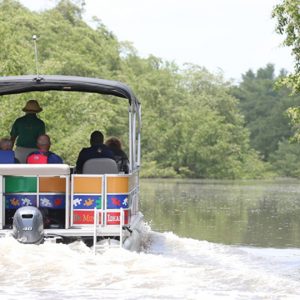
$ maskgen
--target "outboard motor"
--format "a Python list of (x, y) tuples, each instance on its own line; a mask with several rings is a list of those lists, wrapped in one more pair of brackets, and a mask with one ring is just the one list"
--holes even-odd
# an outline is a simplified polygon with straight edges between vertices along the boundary
[(13, 220), (13, 237), (22, 243), (27, 244), (39, 244), (43, 242), (44, 238), (44, 232), (43, 217), (41, 212), (38, 208), (31, 206), (25, 206), (27, 207), (22, 207), (17, 210), (14, 215)]

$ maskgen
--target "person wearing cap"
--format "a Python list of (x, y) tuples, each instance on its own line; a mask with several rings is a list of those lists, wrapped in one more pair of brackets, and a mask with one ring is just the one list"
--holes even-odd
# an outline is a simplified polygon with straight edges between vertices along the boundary
[(45, 124), (42, 120), (37, 117), (37, 113), (43, 111), (39, 104), (36, 100), (29, 100), (25, 106), (22, 110), (26, 113), (23, 117), (18, 118), (13, 125), (10, 133), (13, 147), (16, 140), (16, 145), (15, 154), (16, 158), (21, 162), (19, 163), (25, 163), (27, 158), (28, 154), (38, 149), (36, 147), (37, 138), (41, 135), (45, 133)]
[(51, 141), (49, 135), (45, 134), (43, 134), (39, 136), (37, 140), (37, 144), (38, 150), (31, 153), (27, 156), (26, 162), (29, 164), (62, 164), (63, 162), (62, 158), (60, 157), (56, 154), (50, 151), (49, 150), (51, 146)]
[(102, 142), (104, 142), (104, 138), (103, 134), (99, 131), (93, 131), (90, 137), (90, 143), (91, 147), (87, 148), (83, 148), (80, 152), (76, 163), (76, 173), (82, 173), (83, 166), (86, 161), (93, 158), (109, 158), (114, 159), (114, 157), (112, 151)]

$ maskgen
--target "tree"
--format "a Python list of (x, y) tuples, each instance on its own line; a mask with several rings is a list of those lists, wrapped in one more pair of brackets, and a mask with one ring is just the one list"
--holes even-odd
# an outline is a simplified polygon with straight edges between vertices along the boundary
[(281, 4), (276, 5), (271, 16), (277, 20), (276, 28), (276, 32), (284, 36), (285, 38), (283, 44), (286, 46), (291, 47), (292, 54), (295, 60), (295, 66), (294, 73), (282, 78), (281, 83), (286, 85), (291, 88), (295, 93), (300, 91), (300, 33), (300, 4), (298, 0), (283, 0)]
[[(31, 12), (14, 0), (0, 0), (0, 75), (31, 74), (35, 72), (34, 55), (31, 38), (32, 34), (38, 35), (39, 57), (41, 73), (50, 74), (75, 75), (119, 80), (131, 86), (142, 103), (143, 111), (142, 154), (144, 176), (218, 178), (246, 178), (261, 177), (265, 170), (265, 165), (259, 159), (257, 153), (249, 146), (249, 131), (244, 125), (244, 121), (238, 107), (238, 100), (230, 94), (230, 85), (220, 76), (213, 75), (203, 68), (192, 64), (180, 69), (176, 64), (151, 55), (146, 58), (140, 58), (131, 43), (120, 43), (114, 35), (101, 21), (95, 19), (96, 29), (92, 28), (82, 20), (82, 10), (74, 1), (62, 0), (52, 9), (39, 13)], [(128, 108), (122, 99), (82, 93), (62, 93), (52, 92), (23, 94), (1, 97), (0, 117), (3, 125), (0, 129), (0, 136), (8, 135), (13, 120), (21, 114), (21, 108), (29, 97), (37, 98), (44, 109), (41, 114), (53, 143), (53, 151), (59, 153), (67, 163), (74, 164), (80, 148), (88, 146), (90, 133), (96, 129), (102, 130), (105, 136), (116, 135), (126, 144), (128, 139), (127, 118)]]
[(274, 66), (269, 63), (265, 68), (261, 68), (255, 73), (250, 70), (243, 75), (242, 80), (238, 87), (232, 89), (232, 94), (240, 100), (239, 106), (245, 118), (245, 123), (250, 132), (250, 142), (252, 147), (259, 151), (263, 159), (268, 161), (270, 154), (274, 153), (278, 148), (278, 143), (283, 140), (290, 138), (293, 133), (286, 110), (290, 107), (296, 105), (300, 105), (300, 97), (296, 95), (290, 97), (290, 90), (284, 87), (275, 89), (274, 86), (277, 80), (285, 75), (283, 69), (279, 77), (275, 77)]
[[(277, 21), (276, 29), (277, 33), (285, 36), (284, 45), (290, 47), (295, 60), (294, 73), (282, 78), (279, 82), (279, 85), (285, 85), (289, 87), (294, 93), (298, 93), (300, 90), (300, 26), (300, 4), (298, 0), (283, 0), (281, 4), (276, 5), (273, 11), (272, 15)], [(295, 131), (294, 140), (300, 141), (300, 131), (299, 127), (300, 121), (300, 106), (292, 106), (287, 111), (290, 118)]]
[(279, 146), (277, 151), (270, 156), (270, 160), (274, 168), (280, 176), (287, 177), (295, 177), (299, 178), (300, 176), (300, 149), (299, 144), (293, 143), (289, 143), (289, 141), (285, 140), (284, 141), (279, 143)]

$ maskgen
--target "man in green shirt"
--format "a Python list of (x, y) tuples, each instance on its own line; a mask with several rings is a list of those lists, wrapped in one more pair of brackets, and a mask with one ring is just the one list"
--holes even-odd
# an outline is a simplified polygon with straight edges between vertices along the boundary
[(36, 114), (42, 111), (42, 109), (39, 104), (36, 100), (29, 100), (25, 106), (22, 110), (26, 113), (23, 117), (18, 118), (14, 123), (10, 133), (13, 146), (16, 140), (15, 157), (22, 163), (26, 163), (26, 159), (28, 154), (32, 152), (37, 150), (36, 145), (37, 139), (40, 135), (45, 134), (45, 125), (43, 121), (38, 118)]

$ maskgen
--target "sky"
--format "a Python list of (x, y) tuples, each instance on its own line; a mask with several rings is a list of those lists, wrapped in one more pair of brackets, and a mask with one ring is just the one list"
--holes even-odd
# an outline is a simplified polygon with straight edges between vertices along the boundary
[[(121, 41), (130, 41), (137, 50), (140, 56), (145, 57), (152, 54), (165, 60), (172, 61), (181, 66), (185, 63), (193, 63), (204, 67), (214, 73), (222, 72), (225, 78), (237, 81), (241, 80), (241, 75), (251, 68), (255, 71), (269, 63), (275, 64), (277, 72), (283, 68), (291, 72), (294, 64), (290, 49), (282, 46), (283, 37), (278, 35), (275, 31), (275, 20), (271, 19), (272, 8), (282, 1), (278, 0), (86, 0), (84, 20), (91, 22), (93, 16), (97, 16), (104, 24)], [(40, 11), (54, 6), (57, 0), (21, 0), (20, 2), (32, 10)]]

